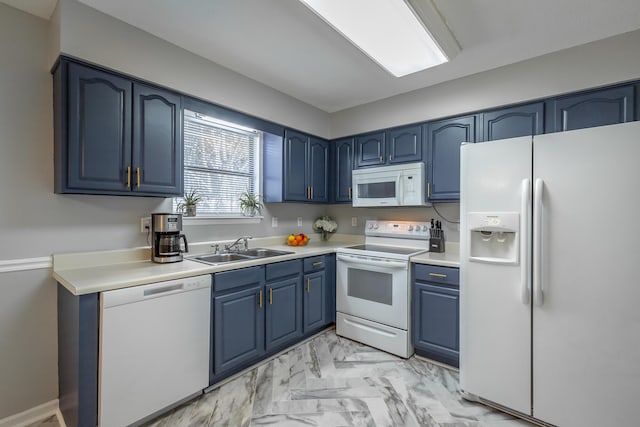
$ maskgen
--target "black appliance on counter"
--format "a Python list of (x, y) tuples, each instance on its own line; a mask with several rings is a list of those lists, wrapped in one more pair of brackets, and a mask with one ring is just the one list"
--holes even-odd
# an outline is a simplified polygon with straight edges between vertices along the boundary
[[(188, 243), (185, 235), (181, 234), (182, 228), (182, 214), (164, 213), (153, 213), (151, 222), (152, 242), (152, 253), (151, 258), (153, 262), (160, 263), (165, 263), (178, 262), (183, 260), (182, 252), (188, 252)], [(184, 244), (184, 251), (181, 246), (181, 240)]]

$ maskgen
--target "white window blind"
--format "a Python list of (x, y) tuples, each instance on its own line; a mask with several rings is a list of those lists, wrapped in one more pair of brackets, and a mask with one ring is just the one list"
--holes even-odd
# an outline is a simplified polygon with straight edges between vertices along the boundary
[[(208, 117), (193, 111), (185, 110), (183, 127), (184, 137), (184, 185), (185, 193), (194, 189), (205, 197), (197, 206), (198, 215), (219, 216), (228, 216), (241, 215), (239, 196), (246, 191), (258, 194), (260, 187), (260, 145), (261, 135), (258, 131)], [(177, 204), (182, 199), (174, 199), (174, 209)]]

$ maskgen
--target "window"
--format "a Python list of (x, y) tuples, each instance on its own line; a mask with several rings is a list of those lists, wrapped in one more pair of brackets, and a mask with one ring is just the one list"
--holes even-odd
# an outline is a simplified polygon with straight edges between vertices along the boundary
[[(241, 193), (247, 191), (260, 194), (260, 148), (262, 136), (261, 132), (184, 109), (184, 191), (196, 190), (205, 197), (198, 205), (198, 216), (233, 216), (242, 215), (238, 199)], [(180, 199), (174, 199), (175, 210)]]

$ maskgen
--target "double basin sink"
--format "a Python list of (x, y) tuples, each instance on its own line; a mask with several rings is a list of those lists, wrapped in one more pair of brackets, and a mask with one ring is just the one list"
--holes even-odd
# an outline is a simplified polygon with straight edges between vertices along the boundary
[(212, 265), (217, 265), (227, 263), (245, 261), (255, 259), (272, 257), (281, 255), (292, 254), (293, 252), (260, 248), (255, 248), (244, 251), (215, 254), (208, 254), (191, 257), (189, 259)]

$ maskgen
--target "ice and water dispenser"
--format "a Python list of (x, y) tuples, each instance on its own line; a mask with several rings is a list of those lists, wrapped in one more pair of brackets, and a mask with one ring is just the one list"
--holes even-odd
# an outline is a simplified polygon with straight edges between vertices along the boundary
[(470, 212), (468, 215), (468, 224), (470, 247), (469, 259), (473, 261), (504, 264), (517, 264), (519, 251), (519, 213), (515, 212)]

